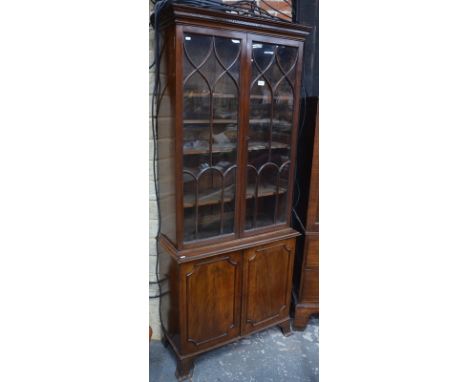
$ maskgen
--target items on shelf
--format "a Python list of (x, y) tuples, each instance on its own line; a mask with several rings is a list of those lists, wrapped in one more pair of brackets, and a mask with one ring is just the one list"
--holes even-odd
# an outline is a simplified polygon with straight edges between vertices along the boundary
[(213, 135), (213, 139), (216, 144), (221, 145), (225, 144), (230, 143), (230, 139), (222, 132), (221, 133)]
[(192, 141), (184, 142), (184, 151), (185, 149), (189, 149), (204, 150), (209, 148), (209, 146), (208, 141), (199, 140), (196, 140)]

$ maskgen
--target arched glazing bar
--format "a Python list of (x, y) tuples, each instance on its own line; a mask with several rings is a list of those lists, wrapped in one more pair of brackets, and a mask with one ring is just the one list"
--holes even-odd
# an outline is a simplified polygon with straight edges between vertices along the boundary
[(292, 138), (294, 114), (294, 106), (297, 101), (295, 93), (296, 70), (299, 58), (299, 52), (297, 47), (258, 41), (252, 41), (252, 70), (250, 86), (250, 110), (248, 134), (249, 144), (247, 165), (246, 216), (245, 230), (253, 229), (285, 222), (288, 195)]
[(184, 78), (183, 82), (184, 96), (184, 114), (183, 125), (184, 147), (184, 219), (191, 222), (185, 225), (184, 241), (191, 241), (234, 232), (235, 190), (235, 179), (237, 172), (237, 153), (240, 77), (241, 40), (237, 39), (189, 32), (184, 34), (183, 52), (184, 56)]
[[(255, 175), (254, 188), (252, 193), (247, 192), (247, 199), (253, 198), (254, 208), (253, 207), (252, 228), (258, 228), (259, 202), (259, 198), (270, 196), (274, 196), (275, 200), (273, 218), (273, 223), (277, 225), (278, 219), (278, 208), (280, 195), (285, 192), (285, 188), (281, 184), (281, 174), (287, 169), (289, 172), (290, 161), (287, 161), (280, 166), (273, 162), (267, 162), (261, 165), (257, 171), (256, 167), (250, 164), (247, 165), (248, 171), (251, 170)], [(274, 170), (274, 182), (270, 185), (273, 187), (261, 186), (261, 181), (263, 173), (270, 169), (270, 168)]]
[[(194, 219), (194, 231), (195, 239), (199, 238), (200, 215), (199, 210), (201, 206), (206, 206), (218, 204), (220, 205), (219, 222), (219, 234), (223, 234), (224, 230), (225, 218), (224, 214), (225, 210), (225, 203), (235, 199), (235, 192), (231, 195), (226, 195), (226, 190), (227, 184), (226, 180), (230, 176), (235, 176), (234, 172), (238, 169), (236, 163), (223, 171), (215, 166), (205, 168), (196, 174), (188, 170), (184, 170), (183, 173), (189, 176), (195, 184), (195, 189), (193, 202), (189, 200), (183, 203), (185, 207), (192, 207), (193, 204), (195, 218)], [(203, 179), (203, 177), (211, 175), (215, 174), (218, 176), (221, 181), (221, 185), (219, 187), (219, 193), (217, 192), (213, 193), (212, 199), (201, 201), (200, 187), (199, 184)]]

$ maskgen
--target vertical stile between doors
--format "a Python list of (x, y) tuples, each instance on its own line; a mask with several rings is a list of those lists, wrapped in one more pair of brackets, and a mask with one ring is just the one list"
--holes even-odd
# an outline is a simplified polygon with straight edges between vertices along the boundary
[(176, 227), (177, 249), (184, 249), (184, 230), (183, 191), (183, 83), (181, 80), (183, 77), (183, 29), (179, 24), (175, 28), (175, 48), (176, 52), (175, 75), (175, 141), (176, 139), (175, 146), (175, 166), (176, 174), (175, 178), (176, 184), (176, 207)]

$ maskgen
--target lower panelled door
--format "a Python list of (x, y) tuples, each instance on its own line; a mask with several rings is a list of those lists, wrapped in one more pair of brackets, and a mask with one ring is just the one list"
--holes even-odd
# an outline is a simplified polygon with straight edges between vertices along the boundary
[(283, 320), (289, 316), (289, 312), (295, 244), (295, 238), (250, 249), (244, 252), (243, 267), (243, 299), (242, 322), (242, 334), (244, 335)]
[(181, 348), (183, 354), (192, 353), (215, 346), (239, 335), (240, 331), (241, 287), (242, 257), (240, 251), (183, 265), (181, 275), (182, 308), (184, 312), (181, 324), (182, 344)]

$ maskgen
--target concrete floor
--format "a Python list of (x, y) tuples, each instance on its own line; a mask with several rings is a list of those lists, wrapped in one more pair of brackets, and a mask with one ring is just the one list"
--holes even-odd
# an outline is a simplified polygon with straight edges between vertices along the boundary
[[(228, 382), (233, 381), (264, 382), (287, 382), (291, 381), (310, 382), (319, 382), (319, 318), (313, 318), (304, 332), (295, 332), (289, 337), (284, 337), (279, 328), (275, 327), (259, 333), (254, 334), (241, 340), (201, 355), (195, 359), (195, 366), (192, 379), (193, 382)], [(172, 351), (164, 348), (160, 341), (152, 341), (149, 354), (149, 382), (168, 382), (177, 381), (174, 375), (176, 364), (175, 358)]]

